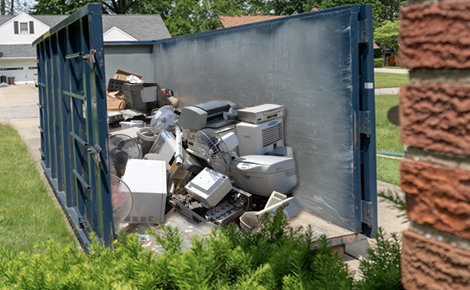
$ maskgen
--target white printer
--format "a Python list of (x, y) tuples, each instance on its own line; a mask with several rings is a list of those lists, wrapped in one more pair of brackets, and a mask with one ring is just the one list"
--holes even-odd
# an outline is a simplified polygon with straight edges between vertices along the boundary
[(236, 109), (237, 105), (231, 101), (221, 100), (199, 104), (194, 106), (190, 106), (181, 108), (181, 113), (179, 117), (178, 125), (183, 128), (198, 130), (205, 128), (218, 128), (234, 122), (236, 120), (225, 120), (223, 116), (224, 112), (229, 112), (230, 108)]
[(233, 160), (230, 165), (231, 173), (234, 182), (234, 186), (254, 194), (268, 197), (275, 191), (285, 194), (289, 193), (297, 184), (297, 177), (294, 157), (283, 157), (268, 155), (250, 155), (248, 156), (240, 157)]

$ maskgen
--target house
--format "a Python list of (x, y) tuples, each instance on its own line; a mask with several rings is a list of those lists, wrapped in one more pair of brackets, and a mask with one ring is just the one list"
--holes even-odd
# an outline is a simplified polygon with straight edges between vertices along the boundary
[(261, 15), (259, 12), (254, 15), (244, 16), (233, 16), (219, 15), (218, 17), (222, 28), (226, 28), (234, 26), (242, 25), (250, 23), (258, 22), (268, 20), (284, 17), (286, 16), (268, 15)]
[[(15, 77), (15, 84), (34, 83), (34, 76), (37, 72), (36, 55), (36, 50), (31, 43), (51, 28), (68, 17), (68, 15), (29, 15), (24, 13), (15, 16), (5, 15), (0, 16), (0, 76)], [(141, 41), (162, 39), (171, 37), (160, 15), (156, 14), (149, 15), (102, 15), (103, 27), (103, 38), (105, 42), (114, 41)]]

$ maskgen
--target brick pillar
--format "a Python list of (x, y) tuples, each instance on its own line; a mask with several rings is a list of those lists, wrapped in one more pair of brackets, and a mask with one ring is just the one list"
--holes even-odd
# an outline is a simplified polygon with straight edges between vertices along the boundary
[(401, 187), (406, 194), (407, 204), (407, 214), (411, 221), (410, 229), (403, 232), (402, 273), (402, 283), (406, 289), (470, 289), (470, 1), (459, 1), (409, 0), (409, 6), (400, 9), (400, 47), (399, 56), (401, 66), (411, 68), (410, 74), (411, 84), (402, 86), (400, 92), (400, 110), (401, 142), (408, 147), (406, 157), (401, 164)]

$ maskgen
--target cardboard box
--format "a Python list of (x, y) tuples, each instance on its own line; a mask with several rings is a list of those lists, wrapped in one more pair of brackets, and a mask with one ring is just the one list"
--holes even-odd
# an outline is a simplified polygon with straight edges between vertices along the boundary
[(123, 81), (127, 81), (127, 76), (132, 75), (136, 76), (140, 79), (142, 80), (142, 76), (134, 73), (130, 73), (122, 70), (117, 70), (117, 71), (113, 77), (115, 79)]
[(107, 103), (107, 110), (110, 111), (115, 111), (124, 109), (126, 104), (124, 100), (121, 98), (117, 98), (116, 95), (120, 92), (108, 92), (106, 93)]

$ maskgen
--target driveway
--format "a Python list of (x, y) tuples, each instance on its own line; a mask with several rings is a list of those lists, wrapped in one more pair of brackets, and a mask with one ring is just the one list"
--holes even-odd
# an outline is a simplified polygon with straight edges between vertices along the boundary
[(19, 133), (29, 148), (29, 150), (35, 160), (39, 160), (41, 156), (39, 151), (40, 145), (39, 119), (38, 96), (38, 89), (31, 84), (27, 84), (23, 85), (13, 85), (6, 87), (0, 87), (0, 123), (10, 123)]

